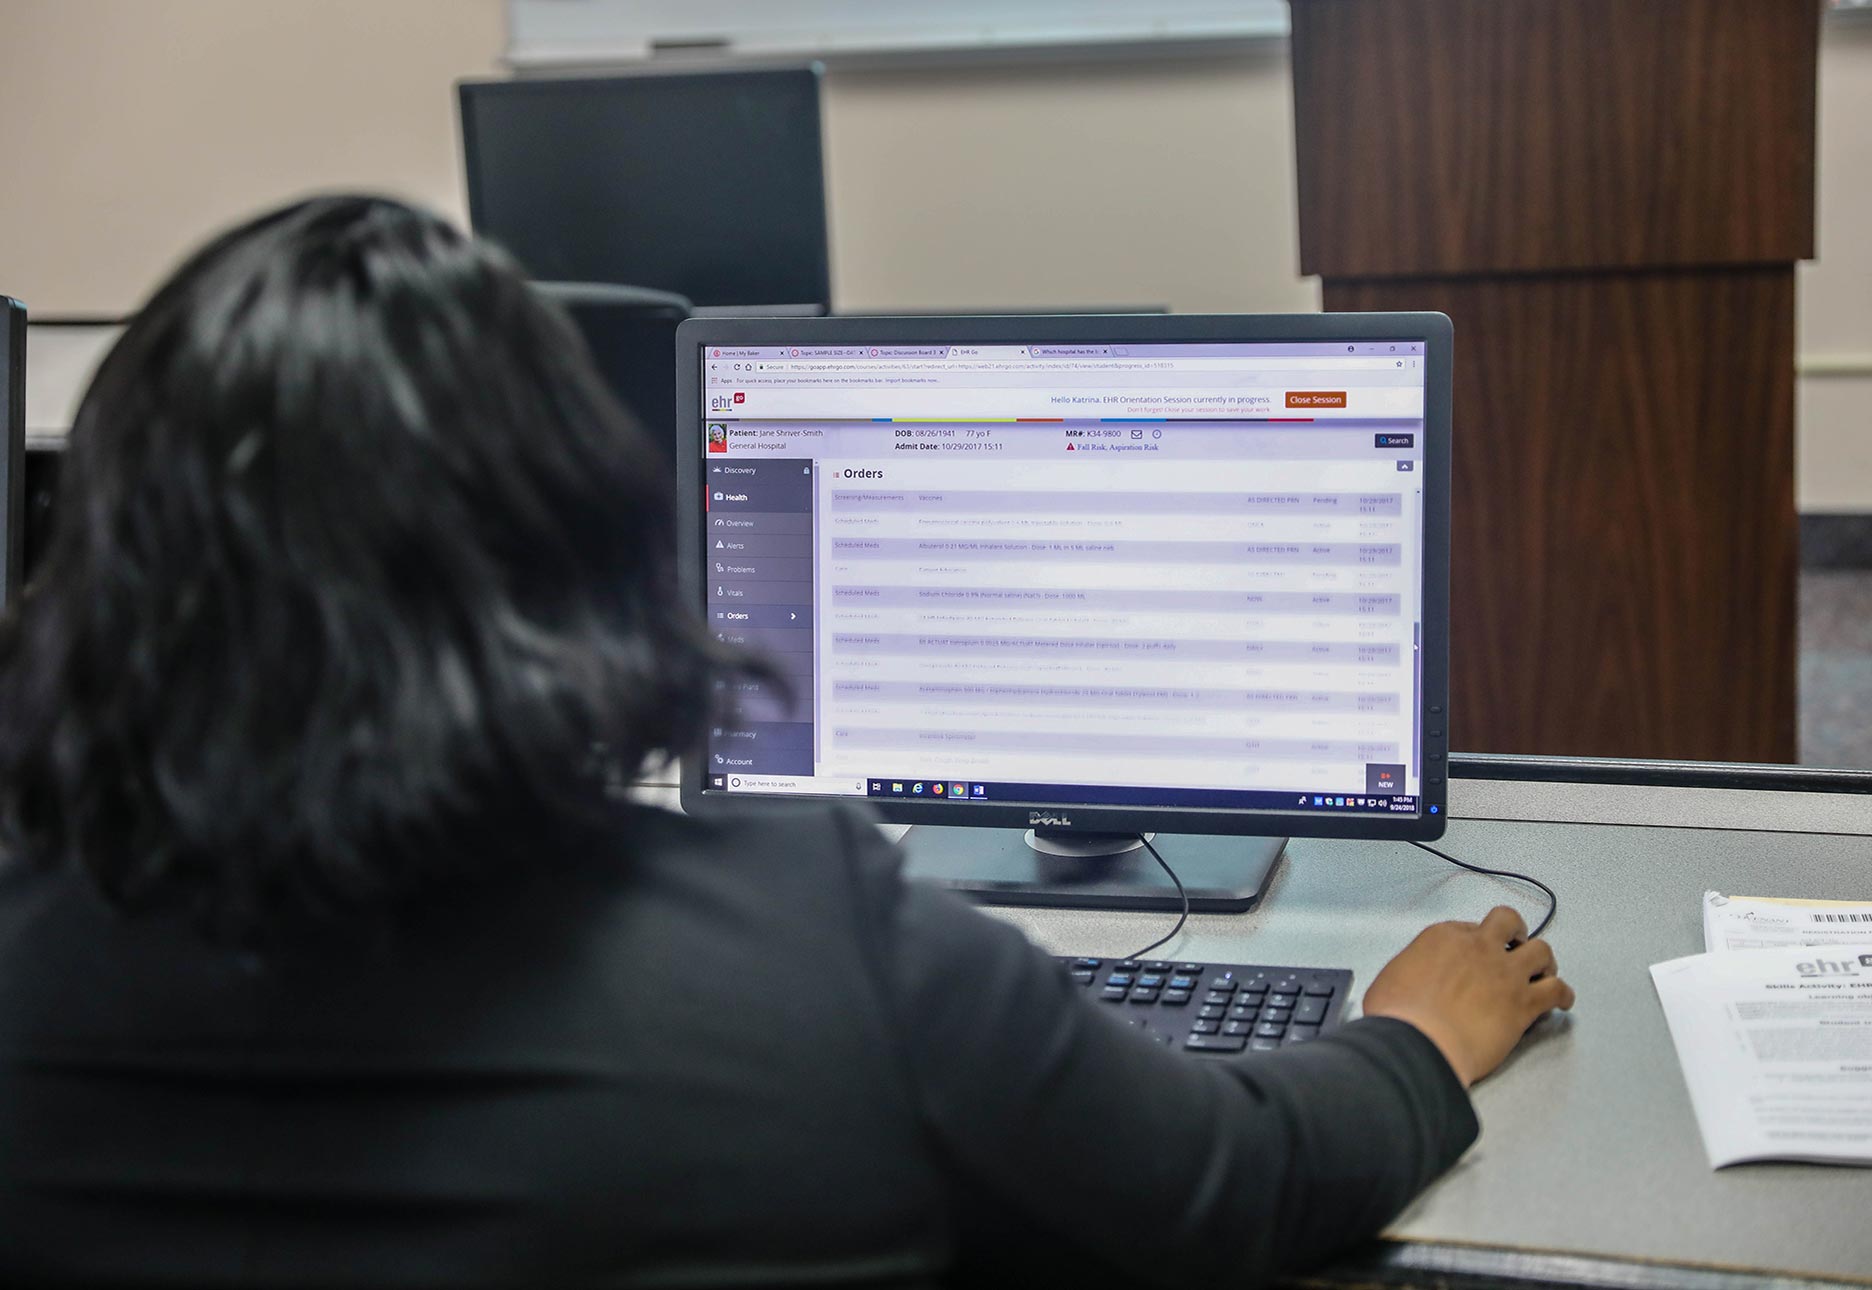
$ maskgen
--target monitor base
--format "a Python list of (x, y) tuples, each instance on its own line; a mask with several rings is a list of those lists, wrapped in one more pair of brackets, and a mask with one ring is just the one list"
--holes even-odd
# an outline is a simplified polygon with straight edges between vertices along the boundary
[[(1175, 886), (1144, 847), (1089, 857), (1049, 854), (1035, 848), (1020, 831), (1007, 829), (914, 826), (903, 837), (908, 877), (954, 890), (981, 903), (1046, 907), (1178, 911), (1182, 904)], [(1246, 912), (1259, 904), (1288, 841), (1281, 837), (1151, 834), (1152, 842), (1183, 882), (1192, 912)]]

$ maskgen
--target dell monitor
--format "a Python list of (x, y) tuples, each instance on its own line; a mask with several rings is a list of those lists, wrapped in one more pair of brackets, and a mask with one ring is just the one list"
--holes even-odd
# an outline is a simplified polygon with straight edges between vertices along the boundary
[(25, 367), (27, 311), (19, 301), (0, 295), (0, 605), (10, 606), (19, 596), (22, 575), (23, 493), (25, 426)]
[(1138, 839), (1149, 833), (1199, 909), (1247, 908), (1289, 835), (1430, 840), (1441, 835), (1446, 809), (1450, 324), (1440, 313), (1290, 316), (690, 320), (677, 333), (681, 561), (690, 599), (719, 639), (764, 652), (787, 683), (740, 682), (681, 777), (684, 808), (781, 798), (858, 798), (904, 825), (911, 872), (1000, 902), (1162, 907), (1180, 900)]
[(823, 313), (830, 299), (818, 70), (811, 68), (461, 83), (458, 88), (470, 218), (475, 232), (503, 244), (535, 279), (637, 286), (679, 293), (699, 307), (737, 307), (765, 312)]

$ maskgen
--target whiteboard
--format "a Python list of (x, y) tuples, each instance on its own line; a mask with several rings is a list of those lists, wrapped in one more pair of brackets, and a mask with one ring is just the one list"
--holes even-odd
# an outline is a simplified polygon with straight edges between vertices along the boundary
[(903, 55), (1140, 46), (1199, 45), (1282, 36), (1288, 33), (1288, 0), (772, 0), (507, 0), (508, 26), (507, 61), (516, 68), (643, 61), (671, 55), (722, 59), (820, 58), (833, 63)]

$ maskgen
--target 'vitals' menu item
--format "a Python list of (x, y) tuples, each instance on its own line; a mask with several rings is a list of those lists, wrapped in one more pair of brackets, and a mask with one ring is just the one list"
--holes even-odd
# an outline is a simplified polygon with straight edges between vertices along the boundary
[(1425, 344), (1407, 341), (1082, 345), (744, 346), (703, 352), (703, 441), (705, 611), (721, 638), (766, 649), (792, 682), (787, 692), (747, 686), (737, 719), (716, 729), (707, 748), (706, 790), (941, 800), (1417, 815), (1424, 787)]

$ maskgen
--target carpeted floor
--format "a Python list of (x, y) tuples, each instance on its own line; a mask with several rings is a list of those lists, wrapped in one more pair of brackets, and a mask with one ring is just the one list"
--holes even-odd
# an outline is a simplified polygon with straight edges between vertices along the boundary
[(1799, 746), (1803, 764), (1872, 769), (1872, 570), (1803, 570), (1800, 588)]

